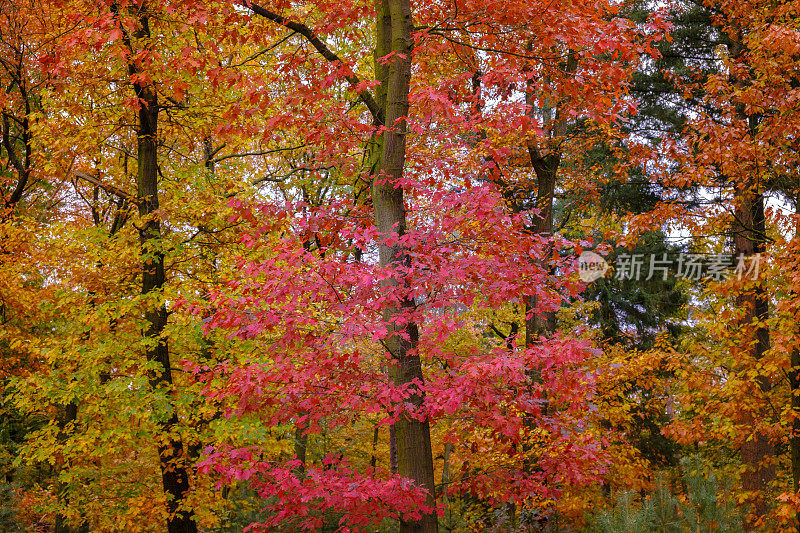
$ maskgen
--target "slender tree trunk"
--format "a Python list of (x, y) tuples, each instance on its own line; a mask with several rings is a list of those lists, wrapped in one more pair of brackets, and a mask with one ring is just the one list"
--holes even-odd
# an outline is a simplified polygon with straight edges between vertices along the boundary
[(446, 491), (451, 480), (450, 467), (450, 459), (454, 448), (452, 443), (446, 442), (444, 446), (443, 457), (443, 464), (441, 476), (441, 482), (442, 486), (441, 491), (443, 495), (443, 501), (447, 515), (447, 519), (443, 525), (443, 528), (448, 532), (452, 531), (452, 512), (450, 508), (449, 501)]
[[(142, 293), (146, 302), (145, 318), (147, 326), (145, 335), (148, 340), (145, 356), (148, 362), (158, 362), (158, 369), (149, 376), (150, 385), (153, 390), (164, 389), (170, 390), (173, 384), (168, 345), (163, 336), (167, 324), (168, 314), (162, 294), (165, 283), (164, 256), (161, 240), (161, 231), (158, 210), (158, 127), (159, 105), (157, 93), (152, 85), (134, 82), (133, 87), (139, 103), (137, 140), (137, 197), (142, 225), (140, 229), (140, 243), (142, 258)], [(189, 490), (189, 480), (186, 466), (183, 442), (175, 429), (179, 422), (175, 409), (171, 409), (171, 414), (161, 421), (157, 441), (163, 489), (167, 498), (168, 521), (167, 526), (168, 533), (197, 533), (197, 528), (192, 511), (181, 507)], [(149, 18), (147, 14), (147, 5), (142, 5), (139, 13), (137, 30), (132, 34), (136, 42), (144, 42), (146, 47), (150, 38)], [(125, 33), (129, 50), (128, 67), (132, 75), (139, 73), (132, 42)]]
[[(553, 228), (553, 219), (554, 195), (558, 169), (560, 164), (560, 155), (553, 154), (545, 157), (536, 157), (532, 154), (531, 158), (534, 170), (536, 174), (538, 187), (536, 201), (536, 207), (539, 211), (538, 215), (534, 215), (530, 230), (533, 235), (548, 237), (552, 236)], [(533, 312), (540, 306), (537, 296), (530, 296), (526, 303), (526, 346), (530, 347), (542, 337), (552, 334), (556, 328), (556, 316), (554, 312), (537, 313)], [(541, 266), (545, 269), (549, 256), (538, 259)], [(551, 249), (547, 247), (545, 254), (551, 255)], [(537, 380), (541, 377), (537, 373)]]
[[(406, 118), (408, 113), (411, 71), (412, 35), (412, 12), (409, 0), (379, 0), (376, 23), (376, 58), (395, 52), (390, 64), (385, 66), (376, 61), (376, 77), (381, 83), (376, 100), (384, 110), (385, 122), (388, 128), (376, 142), (372, 200), (377, 229), (383, 235), (403, 235), (407, 229), (404, 189), (395, 182), (403, 176), (406, 152)], [(411, 480), (428, 491), (427, 505), (433, 508), (435, 500), (434, 471), (429, 423), (403, 414), (393, 426), (398, 474)], [(418, 335), (417, 323), (409, 323), (404, 325), (391, 326), (385, 344), (392, 357), (394, 364), (390, 371), (390, 378), (398, 385), (424, 381), (420, 357), (417, 351)], [(379, 246), (380, 264), (386, 267), (407, 265), (410, 260), (407, 249), (398, 244), (388, 245), (382, 242)], [(423, 532), (436, 532), (438, 528), (436, 515), (432, 513), (415, 522), (401, 520), (400, 533)], [(384, 322), (390, 325), (396, 316), (415, 307), (412, 299), (406, 297), (395, 307), (387, 307), (383, 313)], [(417, 409), (425, 403), (423, 393), (418, 391), (407, 400)], [(388, 287), (405, 284), (407, 280), (396, 270), (396, 277), (383, 283)]]
[[(800, 328), (793, 319), (794, 329), (794, 340), (790, 356), (790, 368), (788, 374), (790, 389), (790, 401), (792, 417), (791, 431), (789, 439), (793, 487), (795, 494), (800, 490), (800, 344)], [(793, 245), (789, 249), (788, 253), (797, 254), (800, 249), (800, 192), (796, 192), (794, 200), (795, 206), (795, 230)], [(797, 286), (796, 282), (792, 282), (790, 297), (793, 302), (798, 302), (800, 297), (800, 290)], [(800, 510), (795, 515), (797, 532), (800, 532)], [(796, 307), (792, 307), (791, 310), (794, 318), (800, 310)], [(797, 271), (798, 267), (796, 265), (793, 270)]]
[[(758, 421), (766, 414), (748, 410), (742, 413), (742, 422), (752, 437), (743, 442), (740, 449), (741, 458), (745, 468), (742, 477), (742, 489), (759, 495), (754, 502), (756, 517), (762, 517), (768, 510), (767, 499), (761, 495), (775, 477), (775, 467), (772, 461), (776, 452), (768, 437), (756, 429)], [(738, 257), (743, 257), (747, 262), (758, 261), (757, 254), (764, 253), (765, 224), (763, 195), (757, 190), (757, 182), (750, 178), (735, 186), (734, 254)], [(769, 331), (764, 324), (768, 317), (768, 295), (761, 281), (755, 281), (737, 297), (736, 305), (745, 312), (737, 324), (742, 339), (738, 344), (745, 347), (746, 362), (742, 368), (749, 369), (765, 356), (770, 344)], [(759, 376), (752, 392), (756, 397), (764, 397), (770, 392), (771, 384), (767, 376)]]
[[(790, 449), (793, 489), (796, 494), (800, 489), (800, 345), (800, 329), (795, 325), (795, 339), (790, 356), (790, 363), (791, 367), (788, 374), (790, 387), (790, 403), (793, 417), (791, 427), (790, 440)], [(794, 240), (796, 245), (791, 251), (796, 254), (797, 246), (800, 241), (800, 218), (795, 224), (795, 235)], [(795, 197), (795, 215), (800, 217), (800, 193)], [(800, 298), (800, 291), (793, 287), (791, 293), (792, 300)], [(796, 513), (797, 531), (800, 532), (800, 511)], [(798, 311), (794, 309), (795, 316)]]
[[(554, 221), (554, 198), (558, 175), (562, 157), (561, 139), (567, 134), (567, 121), (559, 109), (560, 102), (553, 103), (545, 96), (537, 97), (532, 82), (529, 82), (525, 96), (528, 113), (533, 118), (537, 111), (537, 103), (540, 108), (542, 123), (550, 132), (549, 146), (541, 147), (532, 139), (527, 141), (526, 147), (528, 152), (531, 166), (536, 176), (537, 186), (535, 201), (535, 207), (538, 211), (531, 222), (530, 233), (547, 238), (552, 237)], [(539, 314), (533, 313), (538, 307), (538, 299), (532, 295), (526, 303), (526, 346), (530, 346), (543, 336), (548, 336), (556, 331), (556, 313), (551, 311)], [(567, 73), (573, 73), (577, 68), (576, 55), (571, 52), (562, 66)], [(553, 250), (549, 247), (545, 251), (545, 257), (539, 258), (540, 265), (545, 269)], [(528, 49), (532, 49), (532, 44), (528, 43)]]
[[(157, 96), (151, 87), (136, 86), (136, 91), (142, 105), (139, 113), (137, 195), (140, 205), (139, 211), (145, 223), (140, 232), (140, 243), (143, 260), (142, 285), (142, 294), (148, 298), (145, 316), (147, 324), (146, 337), (152, 340), (145, 352), (147, 360), (159, 363), (159, 369), (150, 376), (150, 384), (153, 389), (171, 388), (173, 384), (168, 346), (163, 334), (167, 324), (168, 313), (161, 295), (165, 282), (164, 255), (161, 249), (161, 231), (157, 213), (158, 207), (157, 133), (158, 107)], [(197, 529), (192, 512), (180, 508), (189, 487), (182, 440), (176, 436), (174, 429), (179, 423), (177, 415), (174, 410), (161, 424), (158, 446), (163, 487), (168, 499), (168, 533), (195, 533)]]
[(379, 427), (380, 426), (376, 425), (373, 431), (372, 452), (370, 459), (370, 467), (375, 470), (377, 463), (377, 448), (379, 441)]
[[(532, 82), (529, 82), (525, 96), (527, 112), (532, 118), (536, 118), (537, 105), (540, 109), (542, 123), (549, 128), (552, 138), (546, 147), (539, 146), (534, 139), (528, 140), (526, 144), (531, 167), (536, 177), (537, 187), (534, 206), (538, 212), (533, 215), (528, 229), (531, 235), (547, 238), (552, 237), (554, 222), (554, 199), (562, 153), (557, 145), (558, 139), (566, 134), (567, 123), (558, 111), (558, 107), (551, 104), (545, 97), (537, 96)], [(555, 311), (539, 312), (540, 302), (536, 295), (530, 295), (525, 302), (525, 344), (528, 349), (555, 332), (557, 327)], [(535, 260), (544, 271), (552, 271), (548, 264), (553, 248), (547, 245), (542, 256)], [(526, 472), (531, 473), (536, 467), (530, 455), (530, 446), (526, 443), (524, 447), (525, 455), (523, 467)], [(540, 368), (531, 368), (527, 372), (531, 385), (541, 382), (542, 378)], [(533, 415), (527, 415), (522, 423), (530, 431), (534, 429), (535, 421)], [(577, 65), (572, 53), (564, 68), (569, 72), (574, 71)], [(543, 414), (547, 413), (549, 405), (545, 397), (541, 409)], [(533, 46), (529, 43), (528, 50)]]
[[(69, 425), (77, 420), (78, 406), (74, 401), (59, 407), (60, 412), (58, 417), (59, 437), (62, 441), (67, 439), (66, 430)], [(54, 521), (54, 533), (76, 533), (80, 531), (86, 531), (86, 527), (74, 528), (68, 523), (65, 515), (60, 512), (56, 514)], [(59, 481), (56, 485), (57, 498), (67, 509), (70, 504), (70, 500), (67, 485)], [(69, 467), (60, 460), (58, 466), (61, 471)]]
[[(733, 233), (734, 255), (754, 262), (765, 250), (766, 235), (764, 202), (755, 161), (751, 162), (734, 184), (734, 214)], [(769, 438), (756, 428), (757, 424), (767, 414), (746, 409), (742, 413), (740, 422), (745, 426), (748, 436), (739, 449), (744, 469), (741, 477), (743, 490), (757, 496), (753, 502), (756, 521), (768, 512), (768, 499), (764, 497), (766, 489), (775, 478), (775, 467), (773, 461), (775, 449)], [(752, 369), (757, 362), (763, 358), (770, 346), (769, 330), (765, 324), (768, 317), (768, 294), (761, 280), (748, 282), (749, 286), (737, 296), (736, 305), (745, 312), (737, 324), (741, 340), (738, 344), (745, 347), (746, 362), (741, 366), (743, 370)], [(759, 121), (757, 116), (749, 115), (743, 103), (736, 103), (736, 117), (745, 124), (750, 142), (754, 144)], [(735, 61), (743, 56), (746, 50), (742, 35), (738, 33), (729, 44), (730, 55)], [(772, 387), (768, 376), (758, 376), (752, 395), (763, 399)], [(730, 80), (734, 87), (742, 87), (750, 82), (732, 75)], [(744, 526), (749, 530), (754, 528), (754, 523), (747, 522)]]
[[(539, 146), (535, 139), (529, 139), (526, 144), (531, 167), (535, 174), (537, 187), (534, 206), (537, 211), (533, 216), (528, 230), (534, 236), (549, 238), (553, 237), (554, 223), (554, 200), (559, 170), (562, 158), (561, 140), (566, 135), (568, 123), (559, 110), (560, 102), (551, 102), (547, 95), (537, 95), (533, 82), (529, 80), (525, 94), (527, 113), (533, 118), (538, 111), (543, 125), (551, 135)], [(535, 294), (525, 299), (525, 348), (530, 348), (556, 332), (557, 323), (555, 310), (540, 312), (540, 300)], [(553, 254), (552, 245), (547, 245), (542, 256), (536, 260), (543, 271), (553, 274), (553, 267), (548, 264)], [(535, 471), (537, 467), (531, 453), (530, 444), (525, 442), (523, 446), (524, 455), (523, 470), (528, 473)], [(542, 381), (541, 368), (531, 368), (526, 371), (531, 386)], [(571, 52), (562, 66), (567, 73), (575, 72), (577, 65), (576, 55)], [(530, 432), (535, 429), (535, 418), (531, 413), (523, 418), (523, 425)], [(548, 399), (545, 395), (541, 404), (541, 414), (546, 415), (550, 407)], [(548, 515), (544, 512), (544, 518), (539, 524), (547, 523)], [(532, 50), (532, 42), (527, 45), (528, 50)]]
[[(539, 156), (537, 151), (529, 147), (531, 151), (531, 162), (537, 177), (537, 189), (536, 207), (539, 211), (538, 215), (534, 215), (530, 230), (531, 234), (544, 237), (551, 237), (553, 229), (553, 211), (554, 195), (558, 169), (560, 162), (560, 154), (554, 154), (544, 157)], [(556, 315), (554, 311), (539, 312), (540, 303), (537, 295), (530, 295), (525, 302), (525, 346), (529, 349), (556, 331)], [(532, 474), (537, 468), (530, 445), (526, 440), (523, 444), (523, 471)], [(541, 369), (536, 366), (525, 371), (531, 388), (542, 381)], [(529, 413), (524, 416), (523, 425), (528, 432), (534, 431), (536, 423), (534, 415)], [(547, 246), (545, 252), (546, 257), (539, 258), (538, 262), (543, 269), (549, 270), (546, 264), (552, 254), (551, 247)], [(541, 414), (546, 415), (550, 406), (546, 396), (541, 403)]]

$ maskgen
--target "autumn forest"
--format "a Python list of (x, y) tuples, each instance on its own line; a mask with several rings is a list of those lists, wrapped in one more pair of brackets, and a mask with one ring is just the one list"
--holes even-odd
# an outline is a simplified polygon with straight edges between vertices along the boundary
[(591, 533), (800, 531), (800, 0), (0, 0), (0, 532), (498, 532), (580, 532)]

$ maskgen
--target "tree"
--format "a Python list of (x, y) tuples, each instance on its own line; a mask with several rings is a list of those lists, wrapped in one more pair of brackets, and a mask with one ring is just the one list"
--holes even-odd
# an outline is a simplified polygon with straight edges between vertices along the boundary
[[(567, 243), (531, 228), (540, 204), (510, 208), (494, 181), (484, 179), (490, 166), (497, 177), (509, 158), (508, 141), (525, 146), (542, 126), (531, 114), (534, 107), (564, 102), (549, 150), (559, 160), (569, 114), (585, 113), (594, 120), (623, 85), (628, 72), (617, 64), (643, 50), (633, 29), (601, 12), (586, 13), (572, 6), (583, 30), (579, 33), (562, 23), (552, 35), (540, 27), (522, 28), (492, 6), (473, 6), (457, 13), (444, 6), (430, 5), (419, 14), (422, 30), (412, 31), (410, 5), (390, 2), (376, 7), (375, 84), (356, 69), (363, 68), (363, 27), (351, 21), (360, 6), (323, 6), (306, 12), (274, 11), (256, 4), (244, 4), (255, 15), (293, 31), (329, 64), (321, 66), (307, 55), (286, 64), (294, 72), (307, 61), (320, 70), (299, 76), (298, 93), (306, 94), (305, 83), (316, 84), (319, 97), (303, 99), (303, 117), (316, 115), (342, 80), (362, 106), (327, 125), (292, 118), (295, 127), (310, 129), (310, 140), (328, 136), (328, 128), (364, 132), (353, 142), (339, 143), (336, 155), (321, 146), (315, 155), (318, 166), (333, 165), (371, 183), (374, 227), (363, 219), (365, 212), (350, 200), (333, 197), (326, 206), (264, 202), (254, 210), (236, 201), (241, 217), (256, 227), (246, 241), (267, 258), (242, 263), (251, 275), (218, 296), (212, 326), (223, 327), (244, 338), (269, 339), (270, 361), (219, 370), (195, 366), (215, 397), (233, 396), (244, 413), (265, 409), (272, 423), (303, 425), (305, 435), (319, 430), (327, 419), (357, 425), (361, 412), (385, 411), (395, 431), (398, 472), (429, 495), (421, 514), (404, 515), (417, 492), (381, 499), (392, 504), (369, 520), (397, 513), (408, 530), (434, 530), (432, 445), (428, 428), (432, 417), (467, 412), (476, 422), (452, 429), (448, 441), (454, 443), (456, 432), (488, 440), (514, 460), (501, 462), (506, 477), (486, 474), (498, 466), (462, 461), (466, 472), (455, 488), (536, 508), (560, 490), (559, 485), (590, 477), (573, 470), (564, 476), (554, 471), (551, 452), (556, 449), (582, 464), (599, 452), (589, 433), (571, 445), (557, 428), (583, 424), (577, 397), (567, 391), (571, 385), (591, 380), (574, 367), (588, 353), (585, 347), (554, 335), (518, 346), (506, 339), (498, 346), (476, 341), (471, 355), (445, 352), (438, 345), (462, 330), (457, 311), (478, 301), (495, 309), (535, 294), (526, 318), (553, 311), (575, 284), (552, 275), (566, 268), (552, 251)], [(205, 464), (231, 479), (249, 478), (262, 495), (278, 499), (274, 525), (290, 515), (286, 487), (326, 508), (342, 508), (348, 523), (362, 523), (364, 511), (349, 500), (322, 496), (344, 476), (357, 486), (375, 483), (372, 470), (363, 475), (330, 459), (322, 471), (307, 464), (302, 479), (292, 479), (297, 464), (278, 466), (253, 450), (216, 451)], [(366, 340), (378, 341), (392, 357), (387, 364), (380, 353), (367, 357), (360, 353)], [(548, 60), (573, 56), (581, 66), (568, 69), (564, 80)], [(485, 71), (459, 54), (464, 50), (488, 50)], [(555, 17), (555, 7), (515, 6), (522, 19), (533, 20), (540, 9)], [(389, 388), (369, 366), (397, 365)], [(493, 93), (501, 100), (496, 109), (475, 113), (475, 103)], [(319, 526), (319, 516), (303, 519), (308, 507), (295, 502), (297, 518), (306, 528)], [(480, 368), (494, 377), (486, 388), (464, 377)], [(550, 183), (535, 194), (552, 199), (554, 168), (543, 169)], [(496, 37), (495, 22), (529, 39)], [(495, 419), (482, 414), (494, 401), (509, 407)], [(340, 55), (325, 43), (336, 38), (353, 56)], [(510, 377), (499, 371), (508, 363), (508, 345), (516, 352)], [(430, 77), (413, 91), (415, 66)], [(397, 478), (381, 479), (383, 490), (396, 490)], [(321, 406), (314, 385), (334, 399)], [(521, 87), (538, 96), (520, 104)], [(551, 412), (541, 406), (543, 395), (560, 410)], [(274, 397), (292, 408), (276, 414)], [(373, 244), (378, 247), (378, 264), (367, 259)], [(428, 378), (423, 380), (423, 354), (428, 356)], [(592, 80), (592, 88), (577, 82), (578, 74)], [(483, 92), (476, 95), (472, 81), (478, 76)], [(474, 130), (483, 130), (484, 142), (475, 143)], [(435, 65), (444, 58), (453, 64), (452, 70)], [(434, 157), (438, 165), (422, 164), (422, 157)], [(597, 101), (583, 97), (599, 87)], [(309, 233), (318, 247), (309, 255)], [(502, 484), (519, 476), (516, 489)], [(214, 385), (214, 373), (224, 376), (223, 384)], [(424, 127), (444, 132), (423, 136)], [(446, 142), (449, 132), (465, 137)], [(354, 162), (365, 153), (366, 168)], [(380, 310), (381, 322), (369, 315)], [(466, 160), (458, 152), (476, 154)]]
[[(680, 208), (683, 225), (691, 230), (700, 249), (719, 254), (727, 248), (730, 257), (738, 258), (738, 275), (722, 285), (710, 284), (699, 293), (710, 304), (713, 315), (697, 332), (707, 328), (710, 337), (701, 337), (704, 355), (692, 363), (725, 377), (718, 383), (705, 377), (703, 392), (697, 395), (695, 427), (701, 416), (713, 415), (707, 420), (709, 433), (724, 442), (735, 426), (733, 445), (741, 457), (742, 500), (754, 504), (754, 513), (747, 522), (747, 528), (757, 527), (769, 511), (770, 485), (774, 484), (779, 422), (769, 405), (779, 397), (772, 388), (779, 387), (777, 353), (770, 349), (771, 321), (768, 301), (773, 298), (767, 278), (746, 279), (745, 270), (772, 248), (773, 232), (782, 233), (783, 220), (766, 209), (765, 196), (786, 175), (780, 162), (793, 159), (793, 148), (780, 139), (789, 119), (777, 119), (785, 105), (789, 86), (783, 77), (775, 78), (773, 66), (785, 61), (791, 74), (793, 62), (773, 49), (775, 35), (790, 36), (791, 17), (766, 5), (743, 6), (727, 4), (690, 10), (701, 17), (707, 42), (683, 89), (687, 104), (697, 111), (686, 116), (685, 126), (667, 153), (675, 164), (666, 182), (688, 190), (694, 186), (694, 197)], [(713, 347), (718, 342), (730, 352), (722, 353)], [(689, 429), (679, 423), (681, 433)], [(699, 373), (691, 379), (702, 379)]]

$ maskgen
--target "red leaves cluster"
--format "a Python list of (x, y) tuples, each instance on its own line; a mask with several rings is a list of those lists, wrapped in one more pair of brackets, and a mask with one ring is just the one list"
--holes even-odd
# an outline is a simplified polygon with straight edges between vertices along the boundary
[[(585, 343), (556, 336), (526, 349), (523, 345), (510, 351), (504, 343), (493, 342), (481, 348), (448, 348), (453, 336), (480, 325), (467, 315), (470, 309), (500, 309), (536, 293), (541, 303), (538, 313), (553, 310), (575, 288), (565, 281), (575, 264), (569, 255), (552, 263), (539, 261), (554, 244), (564, 248), (568, 243), (531, 235), (525, 228), (533, 213), (510, 215), (492, 185), (432, 190), (419, 183), (408, 183), (425, 206), (412, 211), (412, 229), (405, 234), (378, 235), (367, 217), (353, 216), (359, 209), (344, 200), (316, 208), (307, 205), (265, 204), (253, 208), (237, 201), (232, 204), (253, 229), (243, 241), (266, 257), (240, 263), (243, 279), (230, 282), (225, 292), (214, 296), (215, 312), (206, 325), (210, 329), (222, 328), (235, 337), (267, 340), (268, 351), (249, 364), (225, 364), (212, 368), (193, 368), (210, 396), (230, 406), (228, 416), (259, 412), (270, 425), (294, 424), (314, 434), (324, 425), (347, 426), (371, 414), (387, 425), (404, 416), (436, 422), (452, 420), (447, 431), (451, 440), (465, 439), (478, 432), (493, 441), (492, 450), (506, 459), (462, 463), (462, 477), (448, 488), (455, 492), (472, 492), (497, 501), (518, 501), (555, 494), (564, 483), (585, 483), (603, 471), (602, 445), (590, 430), (592, 375), (582, 363), (593, 354)], [(206, 462), (230, 478), (250, 480), (260, 493), (279, 499), (275, 517), (302, 511), (313, 504), (319, 509), (334, 508), (346, 514), (350, 525), (411, 511), (420, 496), (395, 477), (350, 470), (311, 470), (302, 481), (292, 473), (293, 464), (276, 466), (268, 461), (246, 468), (238, 465), (244, 450), (214, 450)], [(419, 348), (428, 369), (426, 381), (396, 385), (386, 378), (386, 368), (395, 363), (380, 346), (390, 333), (380, 311), (409, 299), (417, 303), (392, 318), (397, 324), (420, 323), (422, 333)], [(392, 240), (411, 250), (409, 263), (390, 269), (380, 267), (370, 258), (378, 239)], [(523, 448), (536, 447), (537, 472), (525, 472), (522, 459)], [(350, 515), (375, 497), (386, 505), (356, 519)], [(345, 480), (356, 487), (333, 498), (331, 485)], [(426, 399), (418, 409), (408, 399), (421, 392)], [(324, 248), (310, 250), (308, 242), (329, 242)], [(312, 528), (318, 518), (303, 518), (304, 527)], [(356, 262), (352, 250), (362, 249), (363, 259)], [(533, 382), (530, 369), (537, 369), (542, 379)], [(276, 228), (281, 228), (281, 239), (270, 238)], [(389, 277), (396, 281), (390, 286), (380, 284)], [(330, 234), (327, 239), (309, 237)]]

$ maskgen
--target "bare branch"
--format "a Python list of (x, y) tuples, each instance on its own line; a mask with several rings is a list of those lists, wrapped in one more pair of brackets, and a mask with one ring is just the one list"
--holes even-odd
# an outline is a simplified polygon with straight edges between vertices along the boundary
[[(321, 40), (317, 37), (309, 27), (301, 23), (291, 21), (254, 3), (242, 0), (242, 5), (253, 12), (267, 19), (285, 27), (305, 37), (312, 46), (327, 60), (332, 63), (342, 63), (342, 60)], [(385, 119), (383, 111), (377, 103), (370, 92), (362, 89), (357, 93), (361, 101), (366, 105), (373, 117), (373, 120), (376, 125), (384, 125)], [(349, 74), (344, 77), (356, 91), (361, 81), (355, 74)]]
[(117, 196), (122, 199), (135, 204), (139, 204), (139, 200), (133, 195), (123, 190), (108, 184), (103, 183), (95, 177), (80, 171), (73, 171), (75, 176), (102, 189), (108, 193)]
[(292, 151), (304, 148), (306, 144), (301, 145), (292, 147), (287, 147), (274, 149), (259, 151), (232, 154), (212, 159), (213, 162), (217, 163), (228, 159), (252, 156), (268, 155), (269, 154), (287, 151)]

